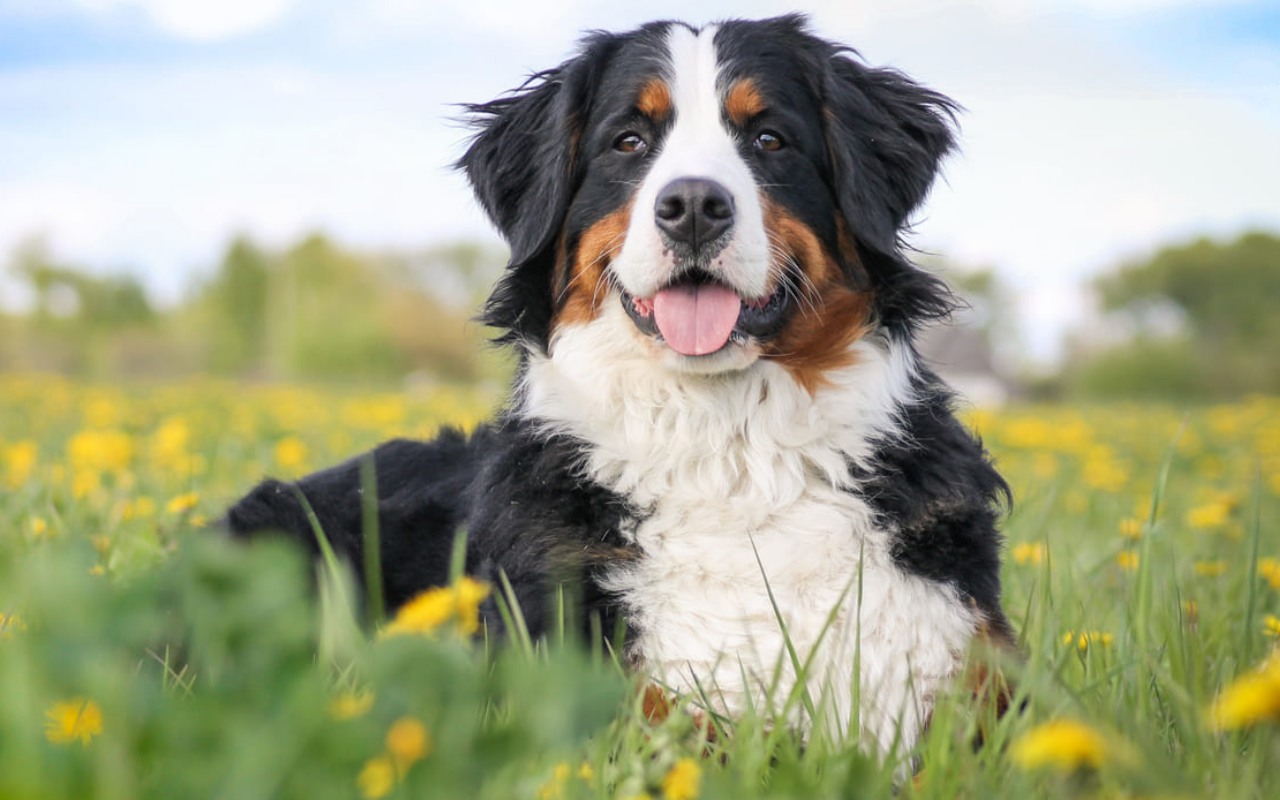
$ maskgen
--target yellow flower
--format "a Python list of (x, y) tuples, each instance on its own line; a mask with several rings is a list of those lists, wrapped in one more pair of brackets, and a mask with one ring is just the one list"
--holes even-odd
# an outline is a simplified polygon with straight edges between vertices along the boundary
[(1183, 615), (1186, 622), (1193, 624), (1198, 620), (1198, 603), (1194, 600), (1188, 600), (1183, 602), (1182, 607)]
[(1105, 647), (1111, 646), (1114, 638), (1112, 634), (1099, 631), (1083, 631), (1078, 633), (1074, 631), (1067, 631), (1062, 638), (1063, 644), (1070, 645), (1074, 643), (1079, 651), (1085, 652), (1095, 643)]
[(103, 577), (106, 573), (106, 567), (102, 564), (96, 564), (89, 569), (88, 574), (95, 577)]
[(6, 614), (0, 611), (0, 641), (9, 638), (12, 632), (19, 631), (25, 631), (26, 627), (20, 616), (16, 614)]
[(411, 717), (402, 717), (392, 724), (385, 738), (386, 748), (400, 774), (404, 773), (415, 763), (428, 755), (432, 748), (432, 739), (422, 723)]
[(490, 591), (487, 584), (465, 576), (449, 587), (436, 587), (422, 592), (403, 606), (389, 625), (382, 632), (383, 636), (415, 633), (420, 634), (431, 634), (448, 622), (456, 622), (458, 631), (467, 636), (479, 631), (479, 607)]
[(489, 585), (464, 575), (455, 585), (458, 619), (461, 632), (468, 635), (472, 635), (478, 632), (480, 627), (479, 610), (480, 606), (490, 593)]
[(192, 510), (199, 501), (199, 497), (197, 493), (189, 492), (184, 494), (176, 496), (169, 500), (166, 506), (166, 513), (173, 515), (182, 515)]
[(1048, 767), (1067, 772), (1083, 768), (1097, 768), (1107, 761), (1110, 750), (1107, 742), (1099, 732), (1078, 720), (1064, 718), (1039, 724), (1013, 743), (1010, 755), (1016, 765), (1025, 770), (1030, 770)]
[(448, 587), (436, 587), (420, 593), (400, 608), (395, 617), (382, 631), (382, 635), (388, 636), (413, 633), (430, 634), (453, 618), (456, 605), (452, 589)]
[(85, 430), (74, 435), (68, 443), (67, 448), (68, 459), (73, 471), (92, 473), (113, 473), (125, 470), (131, 462), (134, 451), (134, 442), (128, 434), (118, 430)]
[(112, 541), (109, 536), (102, 534), (90, 535), (90, 541), (95, 551), (104, 556), (111, 548)]
[(156, 503), (153, 498), (146, 496), (140, 496), (124, 503), (121, 516), (123, 520), (127, 521), (136, 518), (146, 518), (154, 515), (156, 511)]
[(29, 481), (33, 473), (38, 457), (38, 447), (34, 441), (21, 441), (6, 447), (3, 452), (6, 469), (5, 481), (10, 488), (19, 488)]
[(287, 436), (276, 443), (274, 450), (274, 456), (276, 464), (283, 469), (289, 471), (294, 471), (302, 469), (306, 463), (308, 452), (306, 444), (295, 436)]
[(362, 797), (368, 800), (376, 800), (389, 794), (395, 787), (397, 780), (396, 768), (390, 757), (385, 755), (373, 758), (367, 761), (357, 777), (356, 782)]
[(94, 701), (79, 697), (54, 703), (46, 712), (45, 734), (50, 743), (65, 744), (79, 739), (82, 745), (87, 745), (93, 737), (102, 733), (102, 719), (100, 707)]
[(1137, 571), (1139, 564), (1139, 556), (1137, 552), (1130, 550), (1125, 550), (1118, 553), (1115, 560), (1118, 566), (1125, 571)]
[(47, 538), (52, 538), (50, 529), (47, 521), (40, 517), (33, 517), (31, 520), (31, 534), (33, 539), (39, 540)]
[(1263, 623), (1264, 635), (1271, 637), (1280, 637), (1280, 617), (1270, 614), (1265, 616)]
[(1207, 712), (1208, 723), (1214, 730), (1231, 730), (1250, 726), (1266, 720), (1280, 721), (1280, 655), (1274, 653), (1259, 669), (1238, 678), (1222, 690)]
[(1230, 520), (1232, 509), (1231, 505), (1219, 499), (1193, 508), (1187, 512), (1186, 521), (1191, 527), (1201, 529), (1214, 529), (1224, 527)]
[(1043, 543), (1023, 543), (1016, 545), (1013, 549), (1012, 554), (1014, 561), (1018, 564), (1027, 564), (1040, 565), (1044, 560), (1046, 555), (1047, 549)]
[(1196, 561), (1194, 567), (1196, 574), (1205, 577), (1220, 577), (1226, 573), (1228, 566), (1226, 561), (1218, 560), (1220, 561)]
[(345, 691), (334, 697), (330, 702), (328, 708), (331, 717), (338, 720), (348, 720), (361, 716), (370, 710), (374, 701), (374, 696), (372, 692), (366, 690), (357, 692)]
[(589, 784), (594, 780), (595, 772), (592, 766), (588, 763), (584, 761), (579, 767), (578, 776), (583, 782)]
[(686, 758), (679, 759), (662, 780), (661, 784), (664, 800), (692, 800), (699, 795), (701, 780), (701, 767), (693, 758)]
[(1121, 521), (1119, 530), (1122, 538), (1130, 540), (1137, 540), (1141, 538), (1143, 533), (1143, 522), (1136, 518), (1127, 518)]
[(1265, 579), (1273, 589), (1280, 589), (1280, 559), (1268, 557), (1259, 560), (1258, 569), (1259, 575)]
[(152, 435), (150, 445), (151, 459), (160, 469), (177, 472), (188, 472), (191, 465), (191, 458), (187, 451), (190, 438), (190, 428), (185, 419), (175, 416), (163, 420)]
[(557, 800), (563, 796), (563, 791), (570, 774), (570, 765), (566, 762), (560, 762), (555, 767), (551, 778), (546, 781), (539, 789), (537, 795), (538, 800)]

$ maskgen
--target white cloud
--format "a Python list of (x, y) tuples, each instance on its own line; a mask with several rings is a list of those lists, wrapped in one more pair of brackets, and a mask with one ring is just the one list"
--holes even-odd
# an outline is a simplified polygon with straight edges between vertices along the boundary
[(157, 27), (175, 36), (200, 40), (216, 40), (263, 29), (279, 21), (292, 6), (295, 0), (75, 0), (77, 5), (91, 12), (110, 13), (136, 8), (144, 12)]

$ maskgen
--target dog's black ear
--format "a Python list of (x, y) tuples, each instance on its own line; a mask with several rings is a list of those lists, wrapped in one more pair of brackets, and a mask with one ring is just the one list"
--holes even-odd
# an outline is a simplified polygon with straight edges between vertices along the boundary
[(895, 70), (870, 68), (842, 54), (831, 59), (826, 88), (827, 139), (839, 183), (839, 201), (848, 222), (865, 243), (890, 254), (897, 249), (897, 237), (910, 215), (925, 198), (938, 171), (941, 160), (954, 146), (953, 128), (956, 105), (946, 97), (921, 86)]
[(473, 124), (479, 129), (458, 165), (464, 170), (479, 201), (510, 247), (510, 263), (484, 306), (481, 321), (500, 330), (499, 342), (533, 344), (545, 350), (553, 308), (552, 281), (557, 240), (573, 192), (577, 151), (584, 115), (590, 101), (592, 65), (598, 65), (608, 47), (608, 36), (601, 35), (587, 41), (580, 55), (556, 68), (536, 74), (511, 94), (487, 103), (466, 106)]
[(955, 147), (953, 130), (957, 105), (943, 95), (923, 87), (895, 70), (868, 67), (839, 49), (829, 58), (823, 89), (826, 117), (826, 137), (835, 177), (835, 193), (844, 218), (858, 244), (873, 280), (889, 293), (878, 301), (882, 314), (912, 322), (946, 314), (952, 305), (950, 295), (939, 281), (911, 266), (901, 255), (901, 236), (913, 212), (924, 200), (938, 172), (941, 160)]

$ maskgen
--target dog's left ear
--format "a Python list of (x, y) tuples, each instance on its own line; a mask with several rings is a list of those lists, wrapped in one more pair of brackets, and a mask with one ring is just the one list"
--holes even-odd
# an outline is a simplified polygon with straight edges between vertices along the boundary
[(953, 128), (956, 105), (946, 97), (923, 87), (896, 71), (867, 67), (842, 53), (830, 58), (824, 88), (828, 147), (837, 179), (836, 192), (843, 216), (860, 242), (890, 257), (897, 253), (899, 233), (927, 194), (938, 171), (940, 161), (954, 146)]
[(591, 71), (605, 56), (612, 42), (607, 36), (599, 35), (586, 41), (581, 54), (556, 68), (534, 75), (524, 86), (509, 95), (487, 103), (466, 107), (478, 132), (457, 165), (464, 170), (479, 201), (510, 247), (510, 263), (485, 304), (480, 320), (500, 330), (498, 342), (530, 344), (545, 350), (553, 308), (551, 280), (557, 241), (573, 191), (577, 150), (585, 110), (591, 98)]

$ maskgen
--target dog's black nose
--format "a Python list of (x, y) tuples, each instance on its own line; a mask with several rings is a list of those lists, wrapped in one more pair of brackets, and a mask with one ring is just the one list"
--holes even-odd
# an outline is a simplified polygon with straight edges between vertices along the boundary
[(725, 187), (713, 180), (697, 178), (681, 178), (671, 182), (660, 191), (655, 204), (655, 216), (658, 227), (675, 243), (687, 245), (695, 250), (721, 236), (734, 224), (734, 204), (732, 196)]

